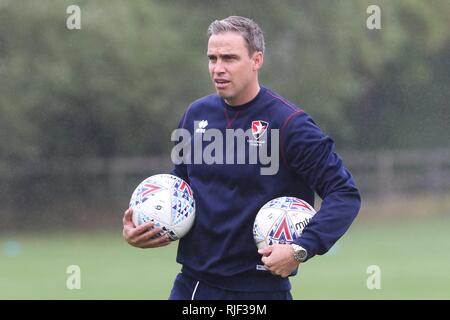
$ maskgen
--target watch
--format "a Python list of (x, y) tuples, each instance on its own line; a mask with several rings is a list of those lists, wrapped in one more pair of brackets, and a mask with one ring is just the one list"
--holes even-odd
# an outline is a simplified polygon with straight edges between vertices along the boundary
[(307, 250), (299, 245), (295, 244), (291, 244), (292, 247), (294, 251), (294, 255), (293, 255), (295, 260), (300, 263), (305, 261), (307, 258)]

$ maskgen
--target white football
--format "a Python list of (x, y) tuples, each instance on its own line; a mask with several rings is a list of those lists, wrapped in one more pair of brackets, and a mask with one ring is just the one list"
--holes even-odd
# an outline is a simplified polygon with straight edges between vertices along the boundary
[(291, 243), (300, 237), (304, 228), (314, 216), (316, 212), (306, 201), (293, 197), (279, 197), (268, 202), (258, 212), (254, 222), (253, 230), (253, 234), (256, 245), (260, 249), (273, 244), (286, 244)]
[(195, 202), (192, 189), (185, 181), (173, 175), (167, 174), (159, 174), (147, 178), (138, 185), (132, 194), (129, 206), (133, 209), (133, 223), (137, 226), (149, 221), (154, 221), (156, 227), (161, 227), (162, 231), (155, 236), (157, 237), (168, 234), (172, 241), (178, 240), (187, 234), (194, 222), (195, 216)]

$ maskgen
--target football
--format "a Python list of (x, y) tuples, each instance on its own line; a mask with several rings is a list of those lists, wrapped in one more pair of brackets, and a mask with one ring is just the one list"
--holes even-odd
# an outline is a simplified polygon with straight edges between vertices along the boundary
[(193, 225), (195, 217), (195, 202), (192, 189), (185, 181), (173, 175), (167, 174), (157, 174), (149, 177), (142, 181), (135, 189), (131, 197), (129, 206), (133, 209), (133, 223), (137, 226), (149, 221), (154, 221), (156, 227), (161, 227), (163, 230), (154, 237), (158, 237), (167, 234), (173, 242), (179, 239), (186, 235)]
[(257, 247), (260, 249), (273, 244), (287, 244), (292, 242), (299, 238), (304, 228), (314, 216), (316, 212), (306, 201), (293, 197), (279, 197), (268, 202), (258, 212), (253, 225), (253, 236)]

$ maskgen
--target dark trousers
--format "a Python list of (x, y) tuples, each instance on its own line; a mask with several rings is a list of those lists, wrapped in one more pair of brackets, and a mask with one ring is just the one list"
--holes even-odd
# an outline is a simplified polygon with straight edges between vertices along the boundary
[(193, 278), (182, 273), (179, 273), (176, 278), (168, 300), (293, 300), (290, 291), (278, 291), (256, 292), (245, 292), (228, 290), (212, 286), (206, 283)]

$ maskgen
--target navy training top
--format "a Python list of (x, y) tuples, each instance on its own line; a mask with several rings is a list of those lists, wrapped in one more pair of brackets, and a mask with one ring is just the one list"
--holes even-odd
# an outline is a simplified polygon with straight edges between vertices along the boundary
[[(194, 102), (188, 107), (179, 124), (179, 128), (187, 129), (193, 138), (190, 142), (191, 152), (185, 155), (189, 161), (175, 166), (171, 173), (187, 181), (193, 190), (196, 203), (196, 216), (194, 224), (189, 233), (179, 241), (177, 260), (182, 266), (182, 272), (216, 287), (240, 291), (262, 291), (287, 290), (291, 288), (289, 280), (258, 268), (262, 263), (253, 238), (253, 225), (256, 214), (265, 203), (277, 197), (288, 196), (299, 197), (314, 207), (314, 191), (323, 199), (320, 209), (303, 231), (296, 243), (307, 249), (309, 258), (326, 253), (347, 230), (359, 212), (361, 199), (350, 172), (344, 167), (341, 159), (334, 151), (334, 141), (320, 130), (308, 114), (269, 89), (262, 87), (256, 97), (244, 105), (230, 106), (217, 94), (206, 96)], [(269, 156), (273, 145), (278, 143), (279, 167), (273, 158), (271, 174), (261, 174), (261, 169), (269, 167), (267, 159), (252, 161), (250, 153), (266, 143)], [(237, 137), (233, 143), (226, 139), (227, 129), (250, 133), (237, 151), (239, 145)], [(216, 138), (220, 130), (224, 139)], [(208, 137), (207, 131), (216, 128)], [(215, 163), (207, 159), (208, 154)]]

